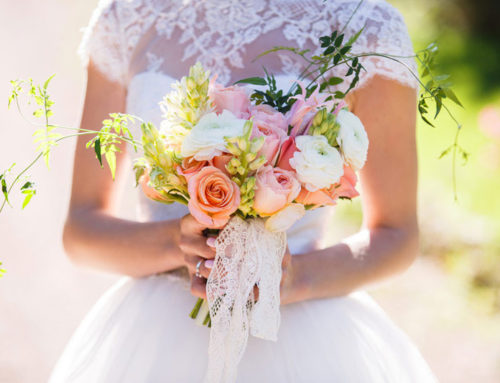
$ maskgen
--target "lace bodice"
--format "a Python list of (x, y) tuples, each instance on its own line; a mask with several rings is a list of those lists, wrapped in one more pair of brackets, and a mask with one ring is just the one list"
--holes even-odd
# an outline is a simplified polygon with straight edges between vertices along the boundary
[[(301, 68), (301, 62), (291, 56), (284, 53), (252, 63), (253, 59), (261, 52), (277, 45), (294, 45), (314, 51), (318, 50), (318, 37), (330, 33), (334, 29), (344, 29), (347, 36), (354, 35), (360, 28), (365, 28), (353, 49), (357, 52), (374, 52), (405, 56), (414, 54), (404, 21), (399, 12), (384, 0), (365, 0), (351, 18), (360, 0), (121, 0), (101, 0), (92, 17), (81, 44), (79, 51), (85, 63), (90, 57), (100, 70), (114, 81), (127, 85), (139, 72), (161, 72), (177, 78), (185, 74), (187, 67), (198, 60), (218, 76), (219, 81), (226, 84), (245, 75), (262, 75), (262, 64), (285, 73), (295, 73)], [(361, 59), (367, 71), (362, 73), (361, 86), (374, 74), (384, 75), (416, 88), (416, 81), (404, 66), (391, 60), (371, 57)], [(406, 63), (415, 70), (414, 61), (410, 58)]]
[[(226, 84), (238, 79), (262, 74), (262, 64), (277, 75), (278, 85), (287, 86), (301, 68), (301, 62), (286, 54), (265, 57), (262, 62), (252, 63), (253, 58), (263, 51), (277, 45), (298, 45), (302, 48), (317, 50), (318, 37), (345, 26), (358, 4), (357, 0), (218, 0), (101, 0), (86, 28), (79, 52), (86, 65), (90, 58), (100, 71), (111, 80), (127, 88), (126, 111), (160, 126), (162, 112), (158, 103), (169, 90), (172, 83), (187, 73), (188, 67), (198, 61), (218, 76), (218, 81)], [(374, 52), (405, 56), (412, 55), (412, 46), (401, 15), (383, 0), (365, 0), (344, 30), (348, 36), (365, 27), (362, 35), (353, 48), (358, 52)], [(288, 243), (292, 254), (323, 246), (328, 240), (328, 224), (332, 211), (331, 207), (310, 211), (288, 231)], [(360, 86), (364, 86), (372, 75), (379, 74), (416, 88), (418, 84), (404, 66), (389, 60), (377, 58), (362, 58), (367, 72), (361, 75)], [(188, 212), (186, 207), (178, 204), (164, 205), (147, 199), (138, 187), (139, 201), (137, 211), (139, 220), (146, 221), (181, 217)], [(414, 68), (414, 60), (407, 60), (407, 65)], [(133, 133), (138, 137), (140, 133), (137, 128)], [(130, 170), (130, 182), (134, 179)]]

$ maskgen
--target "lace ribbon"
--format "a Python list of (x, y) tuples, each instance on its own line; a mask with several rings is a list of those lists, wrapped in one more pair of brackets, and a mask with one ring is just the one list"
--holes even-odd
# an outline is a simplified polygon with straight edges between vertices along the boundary
[[(207, 282), (207, 297), (211, 318), (211, 329), (209, 347), (208, 367), (205, 379), (205, 383), (232, 383), (236, 381), (237, 368), (247, 344), (249, 331), (253, 336), (268, 340), (276, 341), (280, 322), (280, 284), (282, 273), (281, 264), (286, 248), (286, 232), (271, 232), (266, 229), (262, 219), (245, 220), (234, 216), (219, 235), (216, 242), (216, 255), (214, 265)], [(254, 302), (253, 288), (256, 283), (259, 288), (258, 302)]]

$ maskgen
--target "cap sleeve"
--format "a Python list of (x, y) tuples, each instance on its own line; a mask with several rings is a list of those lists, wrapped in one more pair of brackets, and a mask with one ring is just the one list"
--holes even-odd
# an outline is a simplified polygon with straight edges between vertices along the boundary
[(83, 29), (83, 36), (78, 49), (78, 54), (82, 60), (82, 64), (87, 67), (90, 59), (100, 72), (106, 76), (110, 81), (125, 85), (128, 75), (128, 65), (125, 51), (124, 36), (118, 15), (117, 2), (112, 0), (100, 0), (91, 17), (88, 26)]
[(359, 86), (363, 86), (371, 77), (378, 75), (395, 80), (412, 88), (419, 89), (417, 66), (414, 57), (414, 52), (411, 40), (404, 20), (401, 14), (396, 8), (384, 1), (375, 1), (371, 0), (364, 3), (353, 16), (346, 29), (346, 36), (353, 35), (363, 28), (364, 29), (359, 38), (352, 48), (354, 53), (373, 53), (397, 56), (402, 63), (387, 58), (374, 56), (362, 57), (360, 61), (366, 70), (360, 73)]

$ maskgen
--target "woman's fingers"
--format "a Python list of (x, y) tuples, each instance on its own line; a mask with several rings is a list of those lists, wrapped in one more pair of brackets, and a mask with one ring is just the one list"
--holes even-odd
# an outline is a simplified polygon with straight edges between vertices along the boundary
[[(197, 256), (189, 255), (185, 255), (185, 261), (188, 268), (190, 274), (194, 274), (198, 271), (200, 275), (207, 279), (209, 277), (211, 269), (213, 266), (213, 260), (207, 260), (201, 257)], [(197, 270), (198, 262), (200, 265)]]
[(192, 295), (196, 296), (203, 299), (206, 299), (206, 280), (205, 278), (201, 278), (194, 275), (193, 276), (191, 280), (191, 286), (190, 290)]
[(181, 234), (181, 237), (179, 241), (179, 246), (181, 250), (184, 254), (197, 255), (206, 259), (213, 259), (215, 256), (215, 249), (207, 245), (207, 240), (205, 237), (191, 236), (186, 236)]

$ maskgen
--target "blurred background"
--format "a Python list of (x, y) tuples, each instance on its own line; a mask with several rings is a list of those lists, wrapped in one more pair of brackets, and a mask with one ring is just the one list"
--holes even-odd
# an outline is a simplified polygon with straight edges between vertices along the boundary
[[(457, 202), (454, 198), (451, 155), (439, 160), (439, 153), (453, 142), (456, 126), (443, 115), (434, 128), (418, 123), (420, 186), (421, 256), (408, 272), (369, 290), (399, 326), (414, 340), (442, 382), (476, 382), (491, 383), (500, 381), (500, 22), (500, 3), (486, 0), (390, 0), (404, 14), (416, 51), (436, 40), (440, 48), (438, 59), (440, 72), (448, 73), (465, 108), (450, 107), (464, 125), (459, 142), (471, 154), (468, 163), (457, 167)], [(72, 140), (54, 150), (49, 171), (41, 162), (30, 172), (38, 191), (30, 205), (21, 211), (21, 198), (13, 198), (14, 209), (8, 208), (0, 215), (0, 260), (7, 271), (0, 281), (0, 382), (27, 383), (45, 381), (69, 337), (83, 317), (99, 297), (118, 277), (76, 268), (64, 255), (60, 239), (69, 198), (74, 144)], [(57, 124), (74, 126), (78, 123), (84, 94), (85, 78), (76, 51), (81, 36), (80, 28), (86, 25), (96, 1), (80, 0), (26, 0), (20, 1), (0, 0), (0, 45), (4, 50), (0, 64), (0, 170), (8, 168), (14, 158), (17, 168), (23, 168), (33, 157), (35, 146), (32, 141), (33, 128), (23, 121), (15, 109), (7, 110), (7, 99), (10, 93), (10, 80), (31, 77), (39, 84), (56, 73), (50, 88)], [(341, 204), (332, 227), (339, 237), (355, 231), (361, 220), (359, 201)], [(133, 212), (124, 207), (122, 216), (131, 216)]]

